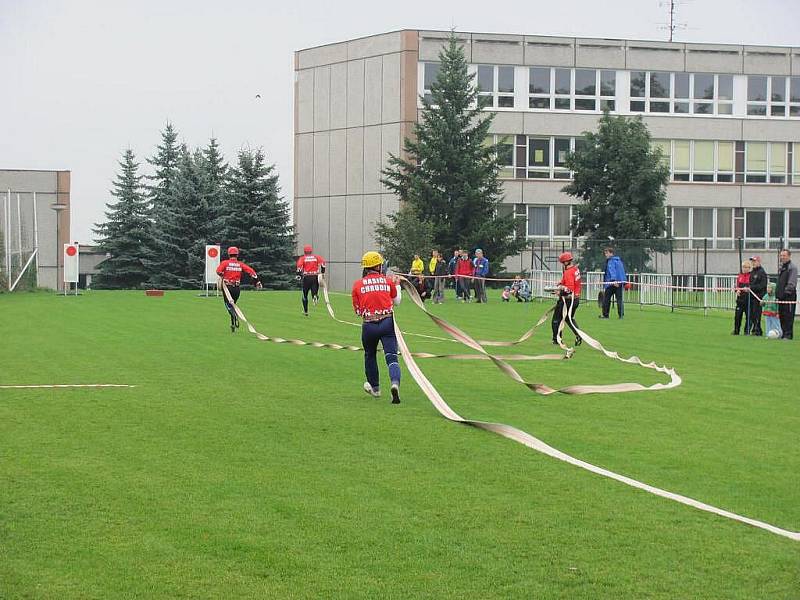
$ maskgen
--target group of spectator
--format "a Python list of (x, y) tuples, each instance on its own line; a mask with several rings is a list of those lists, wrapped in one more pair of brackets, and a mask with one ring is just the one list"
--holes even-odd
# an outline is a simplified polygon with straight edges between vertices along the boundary
[(484, 255), (482, 249), (477, 248), (472, 258), (466, 250), (461, 249), (455, 250), (452, 258), (446, 263), (439, 250), (432, 250), (430, 259), (426, 263), (418, 254), (414, 255), (410, 270), (415, 286), (423, 300), (430, 299), (436, 304), (443, 303), (447, 281), (454, 281), (457, 300), (465, 302), (471, 302), (474, 292), (474, 298), (477, 303), (486, 303), (488, 299), (485, 284), (485, 280), (489, 273), (489, 261)]
[(791, 261), (791, 252), (787, 249), (782, 249), (779, 256), (780, 266), (776, 283), (770, 281), (763, 267), (759, 256), (753, 256), (742, 262), (741, 269), (736, 282), (736, 302), (733, 335), (740, 335), (744, 318), (744, 335), (762, 336), (761, 316), (765, 317), (768, 336), (785, 339), (793, 340), (793, 328), (797, 296), (796, 290), (798, 273), (797, 268)]

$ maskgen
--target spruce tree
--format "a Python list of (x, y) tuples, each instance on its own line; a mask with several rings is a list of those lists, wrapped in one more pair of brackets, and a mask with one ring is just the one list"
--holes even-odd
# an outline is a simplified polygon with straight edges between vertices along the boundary
[[(384, 170), (382, 182), (413, 210), (415, 217), (433, 228), (435, 244), (445, 253), (456, 247), (471, 249), (481, 247), (493, 265), (499, 265), (506, 257), (519, 251), (525, 242), (514, 238), (514, 217), (497, 215), (503, 193), (498, 175), (497, 147), (486, 144), (493, 115), (478, 108), (478, 93), (462, 49), (455, 36), (451, 34), (447, 47), (440, 52), (440, 70), (431, 88), (431, 99), (423, 99), (422, 117), (415, 126), (413, 139), (404, 139), (404, 149), (407, 159), (390, 155), (388, 168)], [(384, 230), (383, 235), (391, 235), (391, 228)], [(397, 236), (402, 237), (402, 232), (396, 231)]]
[(98, 266), (99, 273), (95, 279), (97, 288), (126, 289), (138, 288), (148, 280), (148, 272), (143, 262), (143, 256), (146, 249), (151, 246), (149, 235), (150, 227), (147, 201), (139, 172), (139, 166), (131, 149), (127, 149), (119, 163), (120, 171), (117, 175), (110, 193), (117, 201), (107, 203), (106, 222), (95, 225), (94, 231), (98, 236), (98, 247), (110, 256)]
[(156, 281), (161, 281), (160, 273), (170, 273), (172, 268), (172, 257), (162, 254), (163, 245), (159, 243), (164, 234), (164, 229), (168, 226), (166, 222), (173, 210), (170, 206), (175, 180), (177, 176), (178, 162), (181, 148), (177, 141), (178, 135), (172, 124), (168, 121), (161, 135), (161, 143), (157, 146), (155, 155), (146, 161), (154, 168), (154, 174), (148, 177), (151, 183), (147, 187), (150, 210), (152, 244), (146, 252), (145, 262), (152, 275), (152, 283), (157, 286)]
[(208, 219), (206, 231), (206, 239), (211, 243), (219, 240), (220, 231), (223, 224), (222, 220), (226, 212), (227, 196), (229, 192), (229, 168), (219, 148), (216, 138), (212, 137), (206, 147), (195, 161), (200, 169), (201, 183), (201, 193), (208, 211)]
[(232, 169), (228, 199), (226, 207), (227, 213), (223, 219), (222, 238), (226, 246), (233, 245), (241, 249), (241, 258), (256, 270), (264, 287), (274, 289), (287, 289), (293, 284), (294, 266), (294, 233), (290, 221), (289, 206), (280, 195), (278, 178), (273, 165), (266, 165), (264, 153), (260, 150), (240, 150), (236, 167)]
[[(567, 159), (567, 166), (574, 171), (574, 179), (561, 190), (578, 199), (573, 218), (574, 234), (586, 237), (581, 265), (588, 270), (603, 265), (602, 249), (612, 244), (630, 271), (646, 270), (651, 251), (664, 249), (667, 243), (664, 237), (666, 189), (669, 173), (659, 150), (652, 148), (650, 134), (641, 117), (610, 116), (607, 112), (600, 119), (597, 133), (586, 131), (584, 141)], [(612, 240), (627, 240), (616, 245)]]
[(204, 254), (205, 238), (204, 233), (207, 223), (207, 208), (204, 204), (201, 192), (201, 176), (192, 154), (183, 144), (179, 151), (177, 170), (158, 226), (159, 236), (154, 245), (165, 266), (152, 273), (152, 283), (158, 287), (171, 288), (198, 288), (202, 286), (204, 274)]

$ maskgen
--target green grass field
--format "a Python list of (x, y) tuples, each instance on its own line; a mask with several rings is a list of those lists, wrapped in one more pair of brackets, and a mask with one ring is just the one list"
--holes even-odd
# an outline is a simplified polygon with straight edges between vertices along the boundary
[[(0, 390), (0, 598), (800, 598), (800, 543), (660, 498), (557, 461), (490, 433), (450, 423), (439, 416), (404, 371), (403, 403), (397, 406), (364, 395), (361, 354), (261, 342), (243, 329), (231, 335), (221, 300), (200, 298), (193, 292), (168, 292), (164, 298), (146, 298), (142, 292), (90, 292), (74, 299), (39, 293), (0, 295), (0, 384), (127, 383), (135, 389)], [(656, 486), (792, 530), (800, 530), (800, 403), (796, 392), (800, 343), (730, 336), (732, 315), (630, 308), (625, 320), (599, 321), (595, 306), (582, 306), (578, 321), (610, 349), (676, 367), (685, 383), (674, 391), (601, 395), (540, 397), (506, 378), (489, 362), (427, 360), (419, 363), (450, 405), (464, 417), (512, 424), (577, 457)], [(263, 334), (359, 345), (359, 329), (333, 322), (321, 306), (304, 320), (297, 293), (244, 292), (240, 305)], [(513, 363), (526, 378), (556, 386), (579, 383), (667, 382), (663, 375), (608, 359), (583, 345), (571, 361)], [(432, 308), (479, 339), (515, 339), (548, 307), (544, 304), (459, 305), (449, 302)], [(407, 301), (398, 310), (398, 320), (406, 331), (438, 334), (429, 319)], [(457, 344), (407, 337), (413, 350), (447, 353), (463, 351)], [(520, 349), (535, 354), (553, 351), (546, 330)], [(334, 295), (339, 316), (350, 316), (348, 296)]]

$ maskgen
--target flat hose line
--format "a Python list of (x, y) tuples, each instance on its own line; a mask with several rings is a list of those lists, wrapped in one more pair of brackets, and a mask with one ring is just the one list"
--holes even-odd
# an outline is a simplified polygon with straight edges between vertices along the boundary
[[(443, 417), (451, 421), (495, 433), (551, 457), (655, 495), (707, 512), (743, 523), (795, 541), (800, 541), (800, 532), (791, 531), (719, 508), (688, 497), (661, 489), (570, 456), (526, 432), (505, 424), (464, 419), (449, 406), (419, 367), (405, 339), (405, 335), (395, 319), (394, 326), (400, 352), (411, 376), (434, 407)], [(400, 276), (400, 282), (416, 305), (420, 308), (441, 328), (458, 341), (488, 357), (508, 376), (538, 393), (546, 395), (555, 393), (578, 394), (663, 390), (677, 387), (682, 381), (673, 369), (658, 366), (653, 363), (643, 363), (638, 357), (622, 358), (615, 352), (608, 351), (596, 340), (575, 326), (577, 333), (587, 344), (610, 358), (663, 372), (670, 376), (670, 383), (645, 386), (640, 384), (584, 385), (568, 386), (557, 390), (545, 385), (527, 382), (508, 364), (501, 358), (489, 354), (480, 343), (461, 330), (427, 311), (415, 288), (404, 278)], [(246, 323), (248, 331), (263, 339), (281, 340), (281, 338), (269, 338), (257, 332), (238, 306), (233, 303), (225, 285), (222, 289), (240, 319)], [(575, 327), (571, 317), (571, 302), (564, 302), (558, 338), (567, 320)], [(293, 340), (300, 345), (315, 345), (301, 340)], [(317, 347), (341, 346), (317, 343)]]

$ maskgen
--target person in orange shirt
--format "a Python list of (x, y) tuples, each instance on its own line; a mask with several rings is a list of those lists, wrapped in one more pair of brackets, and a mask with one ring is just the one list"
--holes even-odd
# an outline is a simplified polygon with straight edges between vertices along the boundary
[[(218, 266), (216, 272), (226, 286), (234, 305), (240, 296), (240, 286), (243, 273), (247, 273), (252, 279), (256, 281), (256, 287), (261, 289), (262, 285), (254, 269), (243, 262), (238, 260), (239, 255), (239, 251), (238, 247), (230, 246), (227, 252), (229, 258), (221, 262)], [(228, 301), (227, 297), (223, 292), (223, 299), (227, 310), (231, 319), (231, 332), (235, 332), (239, 325), (239, 321), (232, 304)]]
[(401, 372), (398, 360), (397, 340), (394, 328), (393, 308), (401, 302), (401, 293), (397, 278), (385, 275), (382, 271), (384, 260), (378, 252), (370, 251), (363, 255), (361, 263), (363, 275), (353, 283), (351, 295), (355, 313), (363, 319), (362, 330), (362, 345), (365, 353), (364, 358), (366, 381), (363, 387), (365, 392), (376, 398), (380, 396), (378, 365), (376, 356), (378, 343), (382, 344), (385, 359), (389, 372), (391, 397), (393, 405), (400, 403), (399, 389)]
[(312, 246), (308, 244), (304, 246), (304, 255), (299, 257), (296, 264), (297, 272), (297, 279), (302, 281), (302, 302), (304, 315), (308, 317), (308, 293), (311, 292), (313, 304), (316, 306), (318, 302), (319, 286), (319, 274), (324, 274), (326, 268), (324, 259), (321, 256), (313, 254), (313, 250)]
[(579, 345), (583, 342), (576, 329), (575, 314), (579, 305), (582, 284), (580, 271), (570, 252), (564, 252), (559, 257), (559, 261), (562, 265), (563, 275), (554, 293), (558, 294), (558, 299), (551, 322), (552, 328), (552, 343), (557, 344), (558, 329), (560, 324), (565, 303), (567, 307), (571, 306), (570, 313), (571, 319), (567, 319), (566, 323), (576, 336), (575, 345)]

